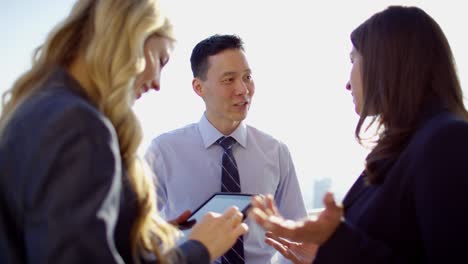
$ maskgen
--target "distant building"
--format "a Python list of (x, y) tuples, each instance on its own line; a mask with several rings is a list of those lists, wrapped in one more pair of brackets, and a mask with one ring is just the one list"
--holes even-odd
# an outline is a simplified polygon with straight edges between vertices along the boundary
[(323, 198), (326, 192), (330, 190), (332, 182), (332, 178), (329, 177), (320, 179), (314, 181), (313, 208), (320, 208), (324, 207), (323, 200)]

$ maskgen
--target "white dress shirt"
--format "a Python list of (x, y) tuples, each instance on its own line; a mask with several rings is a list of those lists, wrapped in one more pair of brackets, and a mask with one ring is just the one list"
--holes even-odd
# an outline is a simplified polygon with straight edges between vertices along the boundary
[[(223, 148), (216, 144), (216, 140), (223, 136), (203, 115), (199, 122), (162, 134), (153, 140), (145, 155), (146, 160), (156, 176), (158, 200), (158, 207), (163, 217), (169, 220), (174, 219), (187, 209), (193, 211), (214, 193), (221, 191), (222, 160)], [(306, 216), (306, 211), (292, 160), (287, 146), (273, 137), (241, 122), (239, 126), (230, 136), (234, 137), (238, 143), (233, 148), (233, 154), (237, 162), (242, 192), (252, 194), (272, 194), (282, 215), (289, 219), (298, 219)], [(260, 264), (271, 263), (272, 258), (276, 251), (265, 243), (264, 231), (250, 219), (245, 219), (250, 229), (244, 237), (244, 252), (246, 264)]]

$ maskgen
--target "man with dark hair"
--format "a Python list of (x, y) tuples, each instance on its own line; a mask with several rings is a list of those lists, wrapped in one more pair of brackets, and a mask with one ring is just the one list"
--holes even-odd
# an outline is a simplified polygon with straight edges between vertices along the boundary
[[(194, 77), (192, 84), (193, 90), (205, 101), (206, 109), (199, 122), (161, 135), (153, 140), (145, 156), (150, 166), (155, 173), (158, 189), (158, 208), (167, 219), (174, 219), (183, 213), (185, 209), (194, 210), (215, 192), (237, 192), (253, 194), (272, 194), (282, 215), (288, 218), (297, 219), (304, 217), (306, 212), (291, 156), (286, 145), (273, 137), (244, 123), (255, 91), (252, 73), (246, 58), (242, 40), (236, 35), (214, 35), (198, 43), (193, 50), (190, 61)], [(264, 242), (264, 232), (248, 218), (249, 232), (240, 239), (228, 253), (218, 260), (223, 263), (242, 263), (257, 264), (271, 263), (275, 251)]]

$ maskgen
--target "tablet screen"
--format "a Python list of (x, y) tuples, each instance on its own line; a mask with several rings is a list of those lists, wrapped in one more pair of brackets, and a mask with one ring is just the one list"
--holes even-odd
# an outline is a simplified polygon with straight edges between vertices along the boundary
[(200, 207), (196, 210), (188, 220), (189, 221), (194, 220), (198, 221), (202, 219), (205, 214), (209, 212), (214, 212), (222, 214), (228, 208), (233, 205), (238, 207), (240, 211), (244, 211), (250, 204), (251, 199), (251, 195), (248, 194), (216, 193)]
[(234, 206), (238, 207), (240, 211), (244, 214), (244, 219), (246, 216), (246, 210), (250, 207), (250, 203), (252, 195), (251, 194), (231, 193), (216, 193), (213, 195), (194, 211), (187, 221), (178, 227), (182, 230), (186, 236), (193, 225), (198, 222), (202, 220), (205, 215), (209, 212), (213, 212), (221, 214), (225, 212), (230, 206)]

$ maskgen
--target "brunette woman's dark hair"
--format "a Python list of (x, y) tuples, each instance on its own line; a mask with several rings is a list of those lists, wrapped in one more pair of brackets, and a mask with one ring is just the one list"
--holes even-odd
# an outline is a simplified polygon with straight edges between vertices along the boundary
[(383, 164), (392, 164), (398, 157), (417, 128), (426, 105), (435, 100), (446, 108), (464, 119), (468, 119), (468, 113), (464, 106), (462, 92), (450, 46), (442, 30), (435, 20), (420, 8), (414, 7), (391, 6), (384, 10), (375, 14), (354, 30), (351, 34), (351, 40), (355, 48), (362, 57), (362, 63), (363, 103), (355, 133), (357, 140), (362, 143), (361, 133), (364, 122), (368, 116), (372, 118), (370, 124), (377, 124), (378, 130), (378, 138), (375, 146), (366, 158), (365, 174), (370, 184), (378, 184), (384, 181), (385, 173), (376, 170)]

